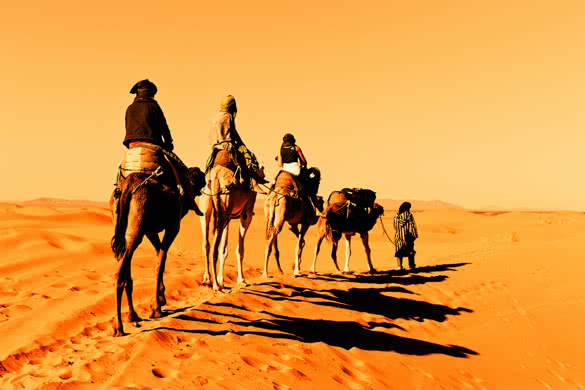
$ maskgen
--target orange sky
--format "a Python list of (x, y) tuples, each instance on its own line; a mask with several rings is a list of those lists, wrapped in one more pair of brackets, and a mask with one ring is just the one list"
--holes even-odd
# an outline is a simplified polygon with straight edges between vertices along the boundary
[(276, 167), (274, 159), (285, 131), (293, 132), (311, 164), (322, 168), (322, 194), (347, 186), (373, 188), (380, 198), (442, 200), (468, 207), (517, 207), (585, 209), (583, 170), (585, 163), (585, 3), (578, 1), (535, 2), (531, 1), (437, 1), (321, 2), (220, 2), (130, 1), (124, 2), (104, 1), (86, 6), (83, 1), (18, 1), (4, 6), (0, 18), (2, 146), (1, 162), (5, 172), (0, 200), (24, 200), (43, 196), (99, 200), (108, 199), (117, 166), (123, 154), (124, 113), (133, 96), (127, 92), (138, 79), (149, 78), (160, 88), (157, 98), (167, 117), (178, 153), (188, 165), (203, 166), (209, 152), (207, 137), (209, 122), (224, 95), (233, 94), (239, 103), (237, 125), (243, 139), (274, 175)]

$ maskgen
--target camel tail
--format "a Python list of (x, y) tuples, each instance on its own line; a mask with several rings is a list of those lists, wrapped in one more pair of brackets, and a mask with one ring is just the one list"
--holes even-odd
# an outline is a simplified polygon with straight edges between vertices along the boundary
[(132, 197), (132, 192), (128, 190), (123, 192), (119, 201), (117, 222), (116, 222), (114, 235), (111, 240), (111, 248), (115, 257), (118, 261), (122, 259), (126, 250), (126, 241), (125, 237), (128, 221), (129, 204)]

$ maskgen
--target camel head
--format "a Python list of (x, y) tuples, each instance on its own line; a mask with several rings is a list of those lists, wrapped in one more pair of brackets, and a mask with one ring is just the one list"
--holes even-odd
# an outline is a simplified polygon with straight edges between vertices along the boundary
[(316, 207), (319, 216), (324, 210), (324, 200), (322, 196), (317, 195), (316, 197), (316, 201), (314, 206)]
[(370, 210), (366, 221), (366, 231), (368, 231), (372, 229), (376, 223), (378, 218), (382, 215), (383, 215), (384, 211), (383, 206), (375, 202), (373, 206)]
[(205, 174), (197, 167), (188, 168), (188, 176), (193, 188), (193, 192), (195, 196), (201, 195), (201, 190), (206, 184), (205, 178)]
[(312, 168), (307, 169), (305, 176), (306, 184), (305, 184), (307, 192), (311, 194), (315, 194), (318, 192), (321, 179), (321, 174), (319, 169), (315, 167), (310, 167)]

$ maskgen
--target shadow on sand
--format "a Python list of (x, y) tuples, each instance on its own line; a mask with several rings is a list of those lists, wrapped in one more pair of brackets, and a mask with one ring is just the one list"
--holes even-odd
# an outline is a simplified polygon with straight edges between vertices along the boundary
[[(151, 330), (166, 330), (198, 334), (221, 335), (232, 333), (239, 335), (256, 335), (270, 338), (295, 340), (307, 343), (323, 342), (329, 345), (349, 349), (355, 347), (365, 350), (388, 351), (411, 355), (441, 354), (454, 357), (465, 358), (479, 353), (465, 347), (454, 345), (444, 345), (396, 335), (375, 329), (381, 328), (405, 330), (390, 321), (398, 319), (412, 320), (421, 322), (427, 320), (441, 322), (446, 321), (449, 316), (473, 312), (466, 308), (454, 308), (413, 299), (399, 298), (388, 295), (392, 293), (413, 293), (403, 287), (393, 286), (362, 288), (316, 290), (308, 288), (271, 282), (264, 282), (240, 290), (241, 293), (251, 295), (258, 299), (324, 306), (341, 310), (347, 310), (383, 316), (389, 321), (383, 322), (369, 322), (339, 321), (324, 319), (310, 319), (274, 313), (264, 310), (251, 312), (248, 308), (227, 302), (208, 303), (203, 307), (176, 310), (172, 318), (185, 322), (185, 327), (175, 328), (162, 326)], [(408, 285), (442, 281), (448, 277), (441, 275), (428, 277), (414, 274), (404, 276), (393, 271), (372, 275), (349, 275), (321, 276), (317, 279), (332, 282), (337, 281), (363, 283), (394, 283)], [(460, 263), (428, 267), (417, 272), (437, 272), (450, 270), (469, 263)], [(236, 311), (245, 311), (262, 318), (250, 320), (249, 315), (241, 316)], [(204, 327), (211, 325), (219, 330), (212, 330)], [(289, 289), (286, 294), (277, 287)], [(212, 315), (213, 319), (198, 317)], [(230, 329), (224, 329), (227, 323)], [(222, 309), (230, 311), (225, 314)]]

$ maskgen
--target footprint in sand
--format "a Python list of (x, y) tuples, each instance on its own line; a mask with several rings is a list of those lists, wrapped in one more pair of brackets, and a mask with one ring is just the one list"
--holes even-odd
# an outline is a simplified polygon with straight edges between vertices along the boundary
[(166, 378), (167, 375), (165, 373), (162, 369), (158, 368), (154, 368), (152, 369), (152, 373), (155, 377), (162, 378)]

